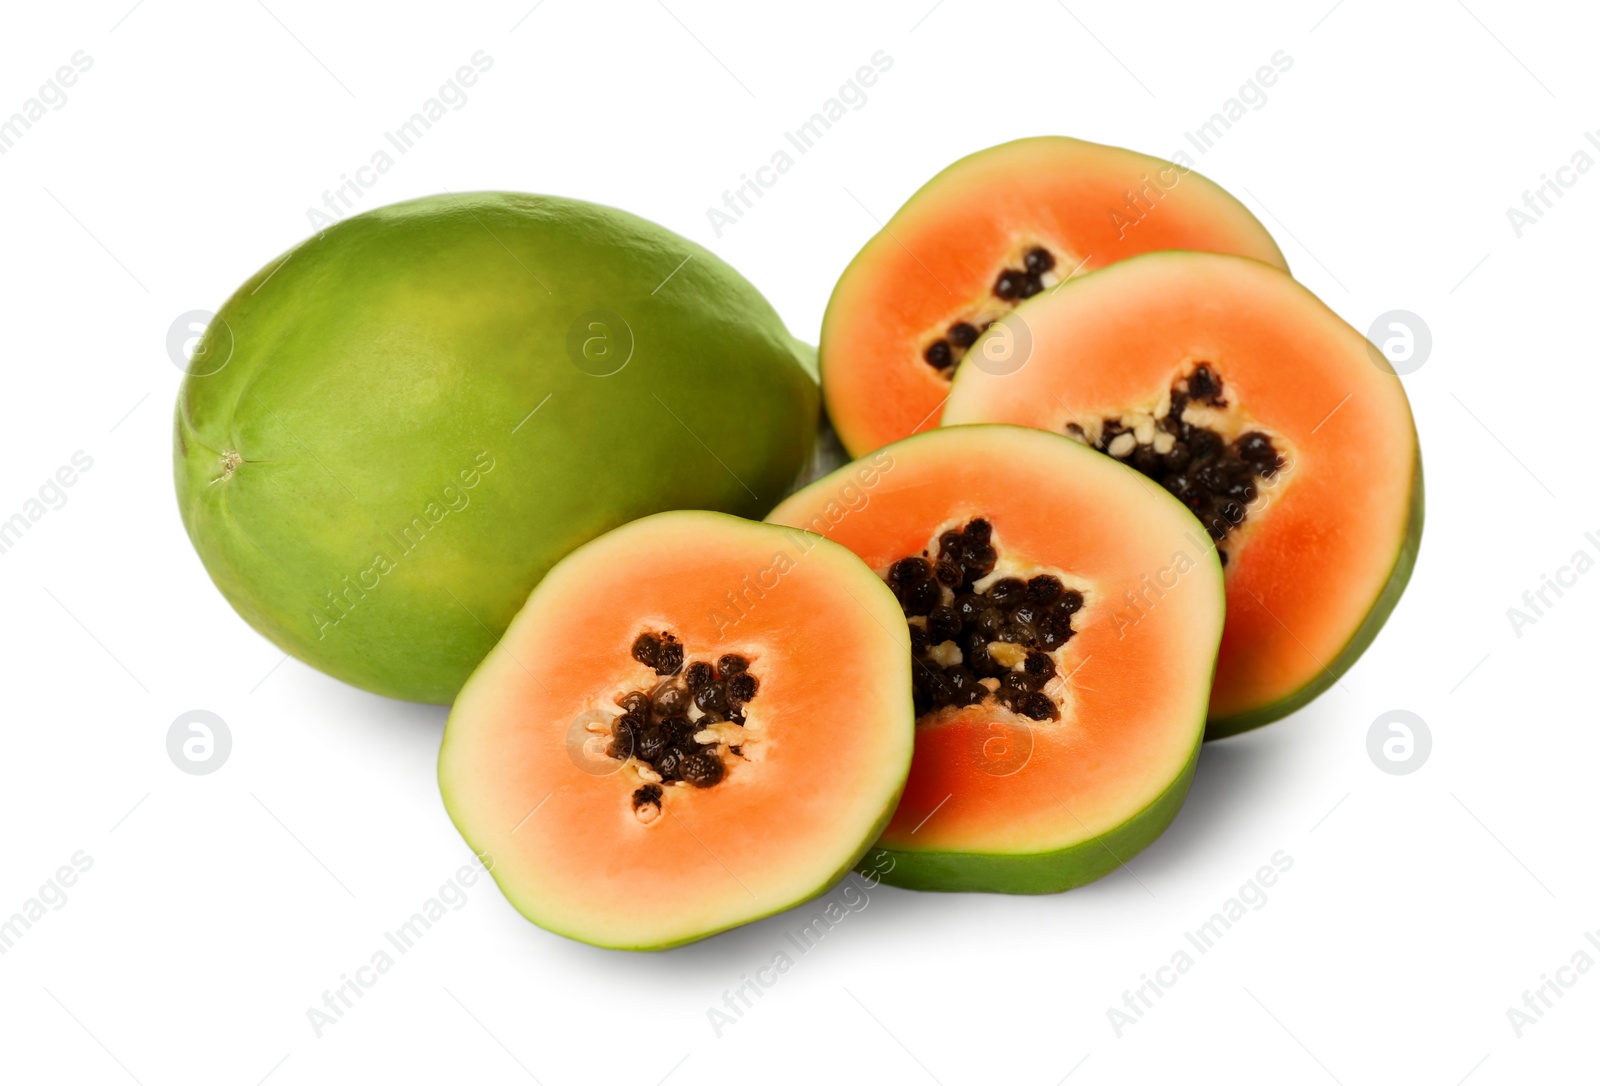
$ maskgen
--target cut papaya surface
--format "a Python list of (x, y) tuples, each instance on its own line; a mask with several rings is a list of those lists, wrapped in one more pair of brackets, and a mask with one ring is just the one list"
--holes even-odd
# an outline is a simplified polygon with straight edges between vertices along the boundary
[[(1222, 577), (1215, 553), (1191, 515), (1176, 500), (1135, 473), (1063, 437), (1014, 426), (971, 426), (937, 430), (890, 445), (820, 480), (781, 503), (768, 519), (825, 534), (855, 552), (890, 586), (899, 602), (898, 625), (909, 629), (917, 746), (905, 795), (873, 854), (873, 870), (889, 883), (920, 889), (1043, 893), (1067, 889), (1107, 874), (1160, 834), (1180, 807), (1193, 773), (1223, 619)], [(1143, 591), (1158, 601), (1140, 622), (1117, 623), (1118, 600)]]
[[(1226, 565), (1227, 620), (1209, 714), (1208, 737), (1232, 735), (1288, 715), (1336, 682), (1374, 638), (1407, 584), (1420, 544), (1424, 501), (1420, 452), (1408, 401), (1399, 378), (1364, 337), (1285, 273), (1256, 261), (1215, 254), (1155, 252), (1094, 273), (1021, 307), (989, 333), (1006, 364), (962, 367), (942, 415), (945, 425), (1007, 421), (1065, 434), (1130, 465), (1177, 496), (1198, 517)], [(1135, 597), (1122, 602), (1121, 621), (1136, 622), (1148, 605)]]
[(951, 381), (984, 329), (1018, 304), (1073, 277), (1144, 252), (1173, 249), (1234, 253), (1286, 267), (1281, 253), (1262, 224), (1236, 199), (1192, 168), (1120, 148), (1063, 137), (1039, 137), (1011, 142), (970, 155), (950, 166), (917, 191), (844, 270), (825, 313), (819, 349), (826, 406), (845, 447), (854, 457), (934, 425)]
[(707, 512), (660, 513), (615, 530), (573, 552), (551, 570), (463, 689), (451, 713), (440, 755), (439, 776), (446, 809), (513, 905), (536, 924), (578, 940), (612, 948), (657, 949), (685, 943), (788, 907), (823, 892), (856, 863), (886, 824), (906, 780), (913, 744), (908, 635), (898, 603), (887, 587), (848, 550), (816, 535)]

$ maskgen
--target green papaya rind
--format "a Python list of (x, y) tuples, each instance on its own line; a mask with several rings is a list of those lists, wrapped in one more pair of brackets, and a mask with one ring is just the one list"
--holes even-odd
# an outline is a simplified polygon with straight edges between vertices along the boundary
[[(1009, 854), (895, 850), (880, 847), (867, 854), (873, 865), (857, 867), (864, 874), (874, 874), (887, 884), (922, 891), (1040, 894), (1056, 893), (1082, 886), (1109, 874), (1156, 840), (1174, 820), (1189, 791), (1201, 749), (1199, 743), (1178, 777), (1153, 802), (1125, 822), (1106, 833), (1059, 850), (1027, 854)], [(885, 856), (891, 863), (883, 867)]]

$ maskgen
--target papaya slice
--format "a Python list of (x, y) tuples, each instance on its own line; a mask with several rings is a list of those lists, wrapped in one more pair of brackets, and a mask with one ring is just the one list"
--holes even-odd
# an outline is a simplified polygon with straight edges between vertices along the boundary
[(711, 512), (677, 511), (637, 520), (585, 544), (553, 567), (462, 690), (448, 720), (439, 760), (440, 787), (449, 815), (514, 906), (536, 924), (575, 939), (610, 948), (657, 949), (689, 942), (794, 905), (824, 891), (855, 864), (887, 823), (907, 776), (913, 741), (908, 632), (892, 592), (848, 550), (817, 536)]
[[(1404, 590), (1420, 547), (1424, 503), (1420, 450), (1407, 398), (1399, 379), (1376, 349), (1303, 286), (1273, 267), (1235, 256), (1155, 252), (1094, 272), (1020, 308), (988, 334), (1016, 355), (1004, 365), (962, 367), (943, 413), (944, 424), (1010, 422), (1067, 434), (1136, 468), (1185, 502), (1216, 542), (1226, 567), (1227, 621), (1209, 713), (1208, 737), (1227, 736), (1276, 720), (1304, 705), (1337, 681), (1372, 641)], [(1147, 605), (1132, 597), (1119, 604), (1118, 622), (1139, 624)]]
[[(905, 794), (873, 855), (872, 869), (887, 882), (917, 889), (1041, 893), (1079, 886), (1113, 870), (1163, 832), (1183, 802), (1195, 765), (1223, 619), (1221, 567), (1203, 532), (1178, 501), (1133, 472), (1061, 436), (1009, 425), (939, 429), (892, 444), (825, 477), (781, 503), (768, 519), (827, 535), (850, 549), (891, 586), (910, 634), (917, 745)], [(1144, 621), (1128, 627), (1114, 622), (1120, 599), (1131, 591), (1157, 600)]]
[(1189, 167), (1127, 150), (1064, 137), (1034, 137), (1000, 145), (961, 159), (924, 185), (861, 250), (840, 277), (825, 313), (819, 348), (826, 408), (846, 449), (854, 457), (934, 425), (955, 373), (985, 327), (1029, 297), (1050, 290), (1072, 277), (1141, 253), (1170, 249), (1216, 251), (1251, 257), (1287, 268), (1280, 251), (1262, 224), (1230, 194)]

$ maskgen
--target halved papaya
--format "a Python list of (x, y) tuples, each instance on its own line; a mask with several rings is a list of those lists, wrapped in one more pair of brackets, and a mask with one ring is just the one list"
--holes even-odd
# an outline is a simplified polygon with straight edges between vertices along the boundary
[(838, 280), (824, 317), (819, 353), (827, 409), (846, 449), (855, 456), (935, 425), (953, 375), (983, 329), (1019, 303), (1074, 276), (1147, 251), (1175, 249), (1231, 252), (1286, 267), (1281, 252), (1260, 222), (1237, 199), (1190, 167), (1127, 150), (1064, 137), (1038, 137), (1006, 143), (963, 158), (926, 183), (861, 250)]
[[(855, 552), (890, 585), (900, 603), (899, 627), (910, 629), (917, 746), (905, 795), (873, 854), (872, 868), (884, 881), (916, 889), (1041, 893), (1065, 890), (1107, 874), (1160, 835), (1182, 805), (1195, 764), (1223, 619), (1222, 575), (1215, 554), (1196, 522), (1177, 501), (1129, 470), (1060, 436), (1009, 425), (940, 429), (892, 444), (818, 481), (781, 503), (768, 519), (827, 535)], [(1114, 621), (1121, 599), (1164, 575), (1159, 604), (1142, 623), (1126, 627)]]
[[(1066, 434), (1125, 462), (1177, 496), (1200, 519), (1226, 565), (1227, 620), (1209, 714), (1208, 738), (1234, 734), (1286, 716), (1335, 683), (1369, 645), (1401, 595), (1417, 557), (1423, 521), (1423, 482), (1418, 441), (1404, 388), (1381, 354), (1314, 295), (1278, 269), (1237, 256), (1155, 252), (1094, 273), (1021, 307), (988, 334), (994, 357), (1015, 353), (1005, 364), (962, 367), (942, 416), (945, 425), (1006, 421)], [(1119, 621), (1137, 625), (1149, 606), (1138, 595), (1118, 601)]]
[(907, 631), (893, 593), (848, 550), (815, 535), (710, 512), (678, 511), (635, 520), (581, 547), (555, 565), (466, 684), (449, 717), (438, 765), (441, 790), (449, 815), (515, 907), (535, 923), (571, 938), (611, 948), (658, 949), (689, 942), (794, 905), (824, 891), (857, 862), (887, 822), (906, 780), (913, 742)]

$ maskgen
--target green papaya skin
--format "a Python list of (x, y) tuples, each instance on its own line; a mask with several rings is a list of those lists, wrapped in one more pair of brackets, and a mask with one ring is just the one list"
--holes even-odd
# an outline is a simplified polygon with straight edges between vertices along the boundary
[(759, 291), (711, 253), (672, 232), (621, 211), (563, 198), (508, 193), (432, 196), (371, 211), (335, 224), (260, 270), (224, 305), (196, 348), (178, 396), (174, 440), (177, 499), (185, 527), (211, 578), (240, 615), (285, 652), (365, 690), (406, 700), (448, 704), (545, 572), (573, 548), (627, 521), (670, 508), (708, 509), (759, 519), (785, 494), (810, 461), (820, 407), (813, 351), (793, 338)]
[(856, 868), (864, 877), (876, 876), (888, 884), (914, 890), (954, 892), (993, 892), (1017, 894), (1050, 894), (1081, 886), (1111, 873), (1156, 840), (1178, 815), (1192, 783), (1200, 752), (1199, 743), (1179, 776), (1148, 806), (1117, 827), (1089, 840), (1052, 852), (1024, 854), (937, 852), (913, 852), (879, 847), (870, 850)]

